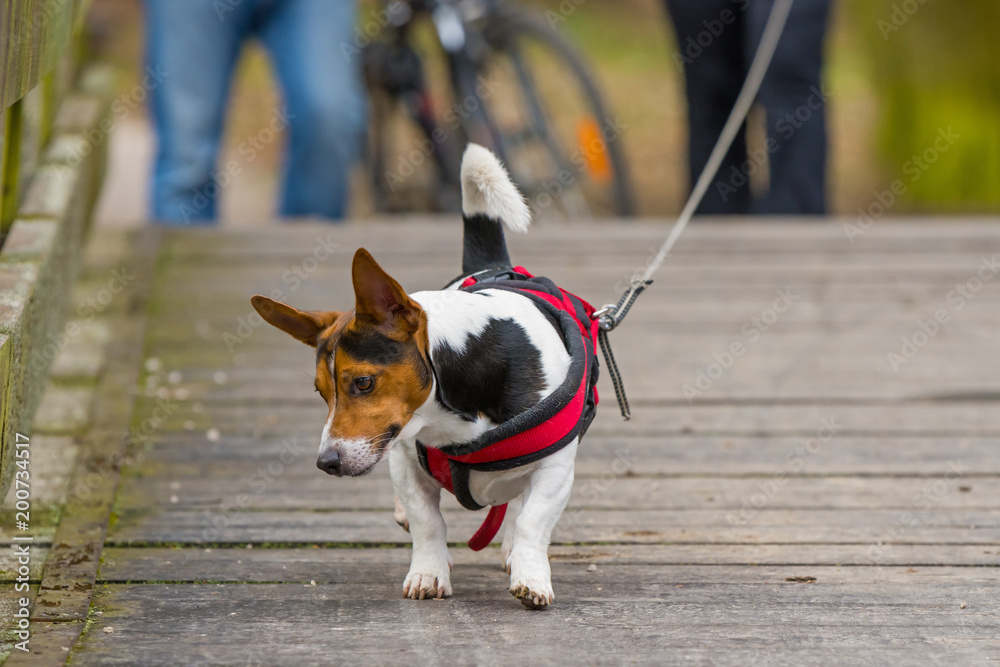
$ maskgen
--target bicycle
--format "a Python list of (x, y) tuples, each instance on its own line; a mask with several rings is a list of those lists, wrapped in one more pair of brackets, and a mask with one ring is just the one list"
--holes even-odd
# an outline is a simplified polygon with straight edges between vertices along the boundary
[[(383, 4), (383, 16), (391, 17), (384, 29), (362, 52), (364, 76), (371, 102), (368, 160), (377, 211), (460, 210), (459, 163), (464, 146), (471, 140), (496, 152), (531, 205), (536, 218), (586, 219), (633, 215), (635, 208), (616, 119), (611, 115), (582, 56), (538, 14), (497, 0), (390, 0)], [(445, 81), (448, 89), (436, 97), (451, 96), (450, 105), (436, 109), (426, 69), (437, 66), (445, 71), (436, 79)], [(431, 26), (428, 50), (441, 56), (437, 63), (419, 53), (423, 39), (422, 26)]]

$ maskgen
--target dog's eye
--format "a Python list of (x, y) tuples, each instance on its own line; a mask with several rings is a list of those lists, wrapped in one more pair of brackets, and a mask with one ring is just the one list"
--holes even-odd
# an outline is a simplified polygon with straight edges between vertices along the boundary
[(366, 393), (372, 390), (374, 386), (374, 379), (370, 376), (361, 376), (354, 379), (353, 383), (354, 389), (360, 393)]

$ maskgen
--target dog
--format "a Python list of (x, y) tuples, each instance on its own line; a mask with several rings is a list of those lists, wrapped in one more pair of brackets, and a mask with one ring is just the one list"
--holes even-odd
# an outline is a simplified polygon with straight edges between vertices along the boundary
[(503, 524), (501, 558), (510, 578), (510, 593), (530, 609), (545, 608), (554, 601), (548, 552), (552, 533), (570, 497), (578, 442), (594, 416), (597, 400), (596, 326), (592, 306), (548, 281), (511, 266), (503, 231), (526, 232), (530, 224), (530, 209), (498, 159), (487, 149), (471, 143), (462, 157), (461, 176), (464, 233), (463, 275), (442, 290), (407, 293), (363, 248), (356, 251), (351, 268), (356, 305), (347, 311), (303, 311), (260, 295), (252, 297), (252, 305), (265, 321), (316, 349), (316, 388), (330, 410), (322, 431), (317, 467), (334, 476), (357, 476), (367, 474), (386, 457), (395, 491), (395, 520), (412, 535), (412, 560), (403, 585), (403, 597), (415, 599), (446, 598), (453, 594), (445, 521), (439, 508), (441, 488), (452, 491), (463, 505), (473, 510), (491, 506), (486, 522), (470, 543), (474, 549), (485, 547)]

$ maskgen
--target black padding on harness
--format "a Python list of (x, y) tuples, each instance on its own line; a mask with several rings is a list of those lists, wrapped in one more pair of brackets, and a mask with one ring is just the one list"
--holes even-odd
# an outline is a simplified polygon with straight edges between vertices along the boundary
[[(436, 448), (447, 456), (460, 456), (475, 452), (535, 427), (551, 419), (573, 401), (580, 388), (585, 370), (589, 368), (589, 377), (585, 387), (584, 405), (579, 419), (572, 429), (556, 442), (548, 443), (532, 452), (510, 458), (474, 463), (447, 459), (453, 492), (462, 506), (473, 511), (484, 508), (472, 496), (469, 483), (470, 471), (503, 471), (530, 464), (554, 453), (586, 433), (596, 414), (596, 385), (599, 373), (595, 342), (587, 335), (582, 335), (580, 326), (570, 314), (528, 290), (543, 292), (562, 302), (567, 297), (575, 310), (576, 317), (583, 323), (591, 322), (589, 314), (579, 299), (570, 294), (565, 295), (550, 279), (537, 277), (530, 278), (506, 266), (475, 273), (476, 283), (460, 289), (472, 292), (488, 289), (498, 289), (516, 293), (529, 299), (546, 317), (559, 334), (570, 357), (570, 365), (565, 379), (555, 391), (533, 407), (491, 429), (473, 441), (446, 445)], [(431, 473), (426, 446), (417, 442), (418, 461), (425, 472)], [(464, 280), (464, 275), (451, 283)]]
[[(593, 370), (588, 389), (588, 399), (581, 420), (584, 427), (578, 434), (582, 437), (596, 413), (594, 409), (588, 409), (593, 401), (593, 391), (597, 378), (597, 360), (593, 341), (584, 341), (578, 324), (567, 312), (559, 309), (525, 289), (534, 289), (545, 292), (562, 301), (563, 292), (548, 278), (523, 278), (480, 281), (464, 290), (474, 292), (484, 289), (500, 289), (512, 292), (528, 298), (557, 325), (557, 329), (570, 356), (570, 366), (563, 381), (557, 389), (544, 399), (524, 412), (504, 422), (472, 441), (442, 446), (437, 449), (448, 455), (459, 456), (475, 452), (534, 427), (550, 419), (572, 401), (579, 389), (589, 356)], [(589, 321), (589, 317), (581, 305), (573, 300), (581, 321)], [(509, 469), (529, 462), (520, 462), (523, 457), (511, 460), (516, 462), (504, 467), (487, 469)], [(556, 450), (546, 449), (536, 453), (531, 460), (537, 460)], [(549, 447), (555, 447), (561, 443), (554, 443)]]

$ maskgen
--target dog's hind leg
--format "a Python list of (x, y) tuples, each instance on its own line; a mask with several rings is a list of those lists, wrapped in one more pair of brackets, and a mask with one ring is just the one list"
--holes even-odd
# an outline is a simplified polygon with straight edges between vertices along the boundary
[(407, 518), (413, 546), (410, 569), (403, 585), (404, 597), (415, 599), (443, 598), (451, 596), (450, 570), (453, 562), (448, 551), (446, 537), (446, 526), (440, 510), (440, 497), (441, 485), (421, 469), (412, 442), (397, 442), (389, 453), (390, 473), (395, 491)]
[(570, 497), (574, 475), (574, 462), (578, 441), (574, 440), (571, 444), (543, 460), (541, 466), (532, 473), (529, 486), (525, 494), (521, 510), (514, 524), (513, 538), (510, 557), (510, 593), (520, 599), (526, 607), (536, 609), (545, 607), (554, 600), (547, 552), (552, 533)]
[(398, 495), (394, 495), (394, 519), (399, 526), (403, 528), (407, 532), (409, 532), (409, 522), (407, 518), (406, 512)]

